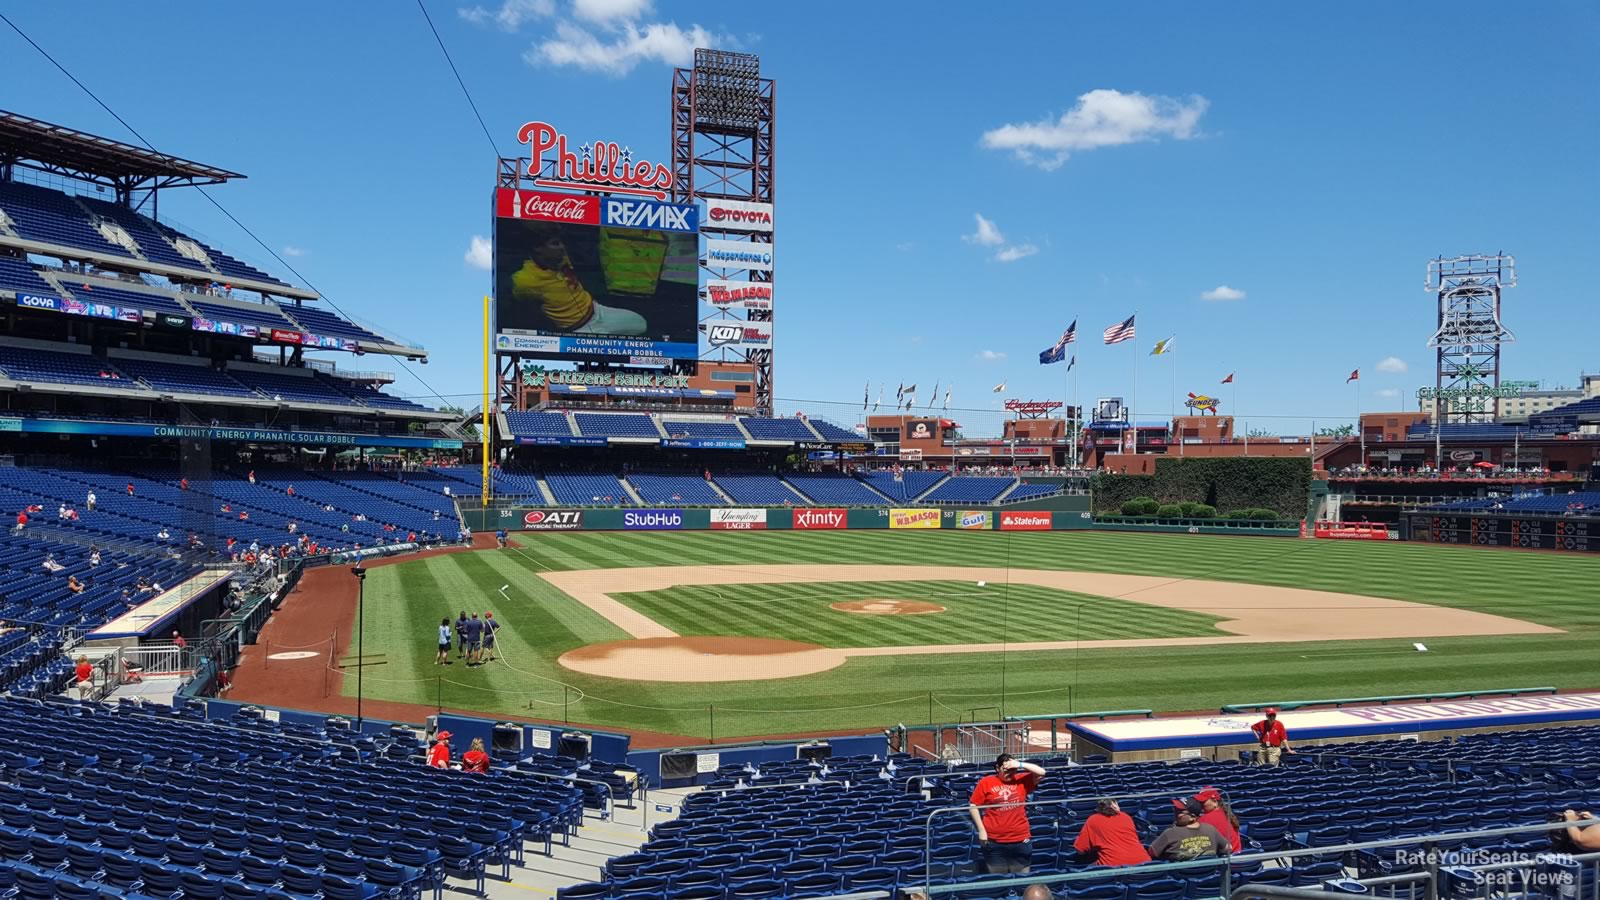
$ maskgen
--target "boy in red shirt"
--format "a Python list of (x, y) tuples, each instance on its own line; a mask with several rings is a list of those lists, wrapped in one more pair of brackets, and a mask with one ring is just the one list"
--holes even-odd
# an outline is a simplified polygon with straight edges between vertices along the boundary
[(77, 660), (75, 668), (75, 677), (80, 699), (85, 701), (93, 695), (93, 679), (94, 669), (86, 655), (80, 655)]
[(1093, 863), (1104, 866), (1126, 866), (1149, 862), (1151, 858), (1141, 842), (1135, 824), (1129, 815), (1121, 811), (1118, 802), (1113, 799), (1102, 799), (1097, 805), (1096, 812), (1087, 819), (1074, 842), (1074, 849), (1080, 854), (1090, 857)]
[(452, 735), (449, 731), (440, 731), (435, 736), (436, 742), (429, 751), (427, 762), (428, 767), (444, 769), (449, 768), (450, 752), (448, 741)]
[(1279, 765), (1282, 753), (1286, 752), (1291, 754), (1295, 752), (1289, 745), (1285, 726), (1277, 719), (1278, 712), (1277, 708), (1270, 707), (1264, 710), (1265, 718), (1251, 726), (1254, 735), (1258, 741), (1260, 749), (1258, 762), (1262, 765), (1272, 767)]
[(1222, 805), (1222, 796), (1217, 789), (1208, 786), (1195, 795), (1195, 799), (1203, 804), (1205, 810), (1199, 818), (1200, 822), (1211, 825), (1229, 841), (1233, 853), (1239, 853), (1242, 847), (1242, 842), (1238, 829), (1237, 820)]
[(1001, 754), (995, 762), (995, 773), (980, 779), (969, 798), (969, 811), (977, 831), (986, 870), (990, 874), (1028, 874), (1031, 864), (1031, 833), (1025, 804), (1027, 797), (1036, 787), (1045, 770), (1036, 764), (1016, 760), (1009, 754)]

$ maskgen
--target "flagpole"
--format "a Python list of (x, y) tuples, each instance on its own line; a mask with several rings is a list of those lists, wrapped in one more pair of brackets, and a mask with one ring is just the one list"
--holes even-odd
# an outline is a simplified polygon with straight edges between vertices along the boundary
[(1366, 466), (1365, 447), (1365, 439), (1364, 430), (1361, 426), (1360, 415), (1361, 406), (1360, 399), (1360, 381), (1359, 372), (1355, 381), (1356, 411), (1356, 418), (1355, 427), (1359, 437), (1360, 455), (1360, 460), (1359, 465), (1364, 468)]
[(1133, 431), (1133, 455), (1139, 455), (1136, 411), (1137, 405), (1137, 361), (1140, 354), (1138, 350), (1138, 342), (1136, 338), (1136, 326), (1137, 308), (1134, 314), (1135, 335), (1128, 342), (1133, 345), (1134, 351), (1132, 392), (1130, 397), (1129, 418), (1129, 424)]
[[(1172, 417), (1175, 421), (1176, 417), (1177, 402), (1176, 396), (1178, 381), (1178, 372), (1175, 352), (1171, 361), (1172, 377), (1172, 390), (1171, 399)], [(1180, 428), (1178, 436), (1180, 448), (1180, 456), (1185, 455), (1182, 433)], [(1168, 353), (1174, 353), (1169, 350)]]

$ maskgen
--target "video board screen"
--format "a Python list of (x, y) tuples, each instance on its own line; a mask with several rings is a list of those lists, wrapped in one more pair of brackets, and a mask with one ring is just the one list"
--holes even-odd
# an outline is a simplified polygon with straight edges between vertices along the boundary
[(533, 355), (643, 360), (695, 358), (698, 354), (698, 210), (693, 207), (637, 199), (497, 189), (495, 231), (496, 350)]

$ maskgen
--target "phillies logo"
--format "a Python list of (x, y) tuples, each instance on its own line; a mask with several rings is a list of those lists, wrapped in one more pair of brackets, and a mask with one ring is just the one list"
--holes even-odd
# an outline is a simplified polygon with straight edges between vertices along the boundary
[[(600, 188), (614, 192), (635, 194), (665, 200), (673, 182), (673, 175), (667, 166), (643, 160), (634, 163), (631, 150), (609, 141), (581, 145), (577, 154), (568, 149), (568, 138), (554, 126), (544, 122), (528, 122), (518, 130), (518, 141), (529, 146), (531, 158), (526, 171), (533, 183), (547, 187), (562, 187), (589, 190)], [(546, 152), (554, 151), (555, 178), (542, 178)]]

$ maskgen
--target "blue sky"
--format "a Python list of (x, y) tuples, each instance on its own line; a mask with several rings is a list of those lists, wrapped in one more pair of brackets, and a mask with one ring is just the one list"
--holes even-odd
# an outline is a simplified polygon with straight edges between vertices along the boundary
[[(1078, 318), (1079, 397), (1132, 396), (1133, 355), (1138, 352), (1140, 418), (1161, 418), (1183, 392), (1223, 392), (1224, 410), (1285, 433), (1353, 414), (1356, 399), (1344, 376), (1360, 367), (1363, 409), (1415, 407), (1414, 388), (1432, 382), (1433, 298), (1421, 288), (1429, 257), (1504, 250), (1517, 256), (1521, 285), (1507, 293), (1504, 320), (1519, 340), (1505, 350), (1506, 376), (1569, 384), (1598, 361), (1575, 325), (1595, 319), (1591, 266), (1600, 232), (1600, 122), (1596, 100), (1600, 7), (1589, 3), (1354, 3), (1331, 7), (1019, 3), (993, 15), (948, 15), (927, 4), (642, 3), (638, 0), (428, 0), (428, 7), (502, 153), (513, 154), (518, 125), (543, 118), (581, 139), (614, 138), (653, 160), (667, 158), (669, 73), (697, 42), (756, 52), (777, 86), (778, 301), (776, 386), (783, 405), (853, 423), (864, 382), (953, 386), (952, 407), (994, 410), (1002, 396), (1061, 397), (1064, 366), (1039, 367), (1036, 355)], [(5, 12), (162, 150), (249, 174), (214, 195), (343, 309), (429, 347), (433, 361), (416, 371), (443, 395), (469, 394), (479, 387), (479, 301), (490, 275), (465, 259), (473, 235), (487, 236), (494, 157), (413, 2), (381, 4), (80, 3), (71, 17), (97, 23), (92, 33), (66, 29), (54, 4), (14, 5)], [(5, 108), (119, 139), (132, 137), (7, 29), (0, 28), (0, 55), (10, 60)], [(287, 273), (198, 196), (176, 190), (162, 202), (163, 214), (279, 275)], [(1100, 346), (1100, 330), (1138, 310), (1135, 346)], [(1171, 358), (1141, 356), (1167, 336), (1178, 338)], [(1238, 409), (1218, 381), (1237, 371)], [(969, 425), (992, 421), (998, 413), (962, 412)], [(398, 391), (428, 393), (402, 373)]]

